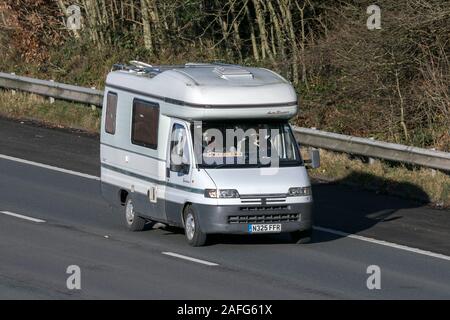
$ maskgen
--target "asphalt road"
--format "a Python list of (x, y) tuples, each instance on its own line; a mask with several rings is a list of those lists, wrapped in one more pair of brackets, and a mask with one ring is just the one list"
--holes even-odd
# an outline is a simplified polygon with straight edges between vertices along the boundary
[[(313, 190), (316, 202), (316, 227), (313, 244), (292, 245), (284, 235), (253, 237), (237, 236), (215, 237), (209, 247), (193, 248), (187, 245), (181, 230), (158, 228), (136, 233), (128, 232), (123, 225), (122, 216), (110, 208), (100, 196), (99, 181), (93, 178), (79, 176), (5, 158), (0, 155), (0, 212), (0, 229), (0, 298), (7, 299), (67, 299), (114, 298), (137, 299), (143, 298), (160, 299), (305, 299), (376, 298), (392, 299), (409, 298), (450, 298), (450, 211), (436, 210), (417, 203), (333, 184), (315, 184)], [(98, 176), (98, 138), (77, 133), (43, 128), (0, 119), (0, 154)], [(66, 267), (77, 264), (81, 269), (81, 290), (69, 290), (66, 286)], [(378, 265), (381, 271), (381, 290), (369, 290), (366, 285), (367, 269), (371, 265)], [(183, 255), (200, 261), (186, 260), (166, 253)], [(44, 222), (29, 221), (27, 217), (40, 219)], [(335, 230), (351, 233), (348, 238)], [(11, 216), (8, 212), (26, 217)], [(390, 242), (381, 243), (369, 238)], [(217, 265), (205, 265), (209, 262)]]

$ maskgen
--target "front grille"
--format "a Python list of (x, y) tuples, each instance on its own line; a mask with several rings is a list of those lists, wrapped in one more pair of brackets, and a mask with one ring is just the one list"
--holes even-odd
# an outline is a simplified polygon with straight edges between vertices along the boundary
[(241, 193), (240, 198), (245, 199), (264, 198), (286, 198), (287, 194), (280, 193), (276, 194), (275, 193), (273, 194), (242, 194)]
[(264, 204), (268, 203), (285, 202), (286, 200), (286, 194), (256, 194), (254, 195), (250, 194), (242, 194), (240, 195), (241, 203), (256, 204)]
[(296, 213), (290, 214), (272, 214), (252, 215), (230, 216), (228, 218), (228, 224), (238, 224), (259, 223), (275, 223), (290, 222), (294, 222), (299, 220), (300, 214)]

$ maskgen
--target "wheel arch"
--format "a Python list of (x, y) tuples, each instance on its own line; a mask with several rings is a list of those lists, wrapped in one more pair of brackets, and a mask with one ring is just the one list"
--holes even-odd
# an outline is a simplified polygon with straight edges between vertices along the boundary
[(185, 225), (185, 212), (187, 208), (192, 206), (192, 202), (187, 202), (189, 201), (185, 202), (181, 211), (180, 216), (181, 214), (181, 220), (183, 228)]
[(125, 189), (120, 189), (118, 192), (118, 198), (121, 205), (124, 206), (127, 199), (129, 195), (129, 191)]

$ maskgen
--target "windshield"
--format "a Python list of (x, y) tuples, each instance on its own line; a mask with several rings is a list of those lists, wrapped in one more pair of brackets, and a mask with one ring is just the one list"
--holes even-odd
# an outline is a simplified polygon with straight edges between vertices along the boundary
[(248, 167), (270, 167), (299, 166), (303, 164), (295, 139), (287, 122), (266, 122), (242, 121), (238, 122), (234, 121), (230, 122), (218, 121), (197, 121), (192, 124), (193, 128), (192, 132), (194, 144), (194, 151), (197, 163), (200, 168), (225, 168)]

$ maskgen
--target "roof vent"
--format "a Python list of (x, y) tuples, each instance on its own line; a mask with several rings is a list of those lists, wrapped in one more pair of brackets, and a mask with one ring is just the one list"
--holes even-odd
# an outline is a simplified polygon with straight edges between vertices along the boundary
[(240, 80), (253, 79), (253, 74), (247, 70), (239, 66), (218, 66), (213, 69), (213, 72), (217, 74), (220, 78), (228, 80)]

